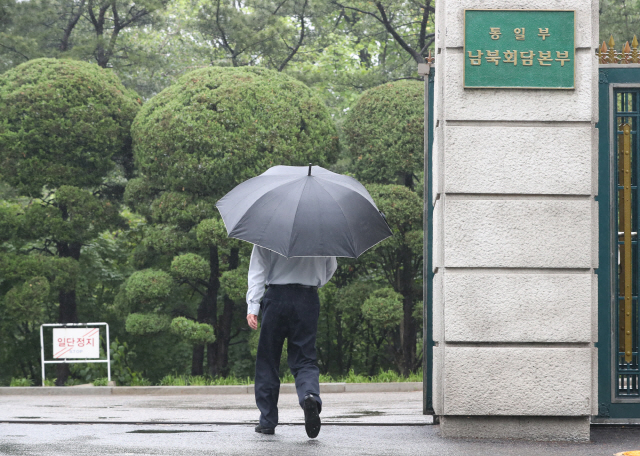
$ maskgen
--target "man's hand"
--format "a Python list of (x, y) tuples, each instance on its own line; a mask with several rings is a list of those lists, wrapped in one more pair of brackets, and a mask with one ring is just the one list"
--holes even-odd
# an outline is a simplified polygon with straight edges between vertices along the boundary
[(247, 314), (247, 321), (250, 328), (254, 330), (257, 330), (258, 324), (257, 315), (249, 314)]

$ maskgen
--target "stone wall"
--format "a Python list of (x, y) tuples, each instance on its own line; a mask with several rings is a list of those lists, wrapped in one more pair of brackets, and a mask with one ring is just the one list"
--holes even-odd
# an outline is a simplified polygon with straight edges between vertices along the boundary
[[(595, 388), (597, 303), (597, 201), (597, 76), (598, 2), (579, 0), (439, 0), (436, 4), (436, 38), (433, 171), (434, 215), (433, 225), (434, 307), (434, 409), (441, 418), (442, 435), (453, 437), (497, 437), (582, 440), (589, 438), (589, 416), (596, 413), (597, 392)], [(482, 9), (567, 9), (576, 11), (576, 74), (574, 90), (463, 89), (463, 63), (464, 9)]]

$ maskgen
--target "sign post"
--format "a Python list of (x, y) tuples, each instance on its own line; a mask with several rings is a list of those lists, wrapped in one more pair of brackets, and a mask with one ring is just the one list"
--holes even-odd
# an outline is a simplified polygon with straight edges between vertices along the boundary
[(575, 12), (563, 10), (483, 10), (467, 9), (465, 13), (464, 34), (464, 88), (512, 88), (535, 89), (575, 89)]
[[(109, 327), (107, 323), (100, 322), (98, 323), (78, 323), (56, 324), (42, 324), (40, 328), (41, 353), (42, 371), (42, 386), (45, 386), (45, 364), (76, 363), (107, 363), (108, 377), (109, 382), (111, 381), (110, 362), (110, 354)], [(53, 356), (54, 360), (45, 360), (43, 327), (54, 327), (53, 332)], [(106, 354), (106, 359), (100, 359), (99, 348), (99, 326), (105, 326), (106, 330), (106, 341), (107, 345)]]

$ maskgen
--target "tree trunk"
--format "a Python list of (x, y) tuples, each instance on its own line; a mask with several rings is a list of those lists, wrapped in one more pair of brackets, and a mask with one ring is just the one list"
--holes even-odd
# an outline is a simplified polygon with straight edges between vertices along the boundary
[(343, 355), (344, 357), (344, 341), (342, 323), (342, 312), (336, 311), (335, 319), (336, 321), (336, 346), (337, 354), (336, 358), (338, 370), (341, 376), (345, 374)]
[(200, 376), (204, 374), (203, 364), (204, 362), (204, 352), (205, 344), (198, 344), (193, 347), (192, 356), (191, 376)]
[[(210, 275), (207, 288), (198, 309), (198, 322), (211, 324), (215, 330), (217, 323), (217, 297), (220, 286), (219, 275), (219, 256), (217, 246), (211, 245), (209, 248), (209, 255)], [(203, 367), (204, 355), (204, 345), (202, 345), (202, 353), (196, 354), (196, 349), (194, 348), (192, 363), (192, 373), (196, 368), (200, 376), (204, 371)], [(207, 344), (207, 358), (209, 369), (209, 374), (215, 376), (215, 370), (212, 371), (212, 367), (214, 359), (213, 351), (211, 348), (213, 344)]]
[(225, 295), (223, 299), (224, 305), (222, 316), (219, 320), (217, 335), (217, 346), (216, 369), (219, 375), (226, 377), (229, 373), (228, 359), (229, 357), (229, 345), (231, 337), (231, 328), (233, 313), (234, 301)]
[(403, 359), (402, 374), (408, 376), (415, 365), (416, 351), (416, 326), (412, 315), (413, 307), (413, 300), (410, 295), (409, 297), (404, 297), (403, 302), (404, 315), (403, 318), (403, 330), (402, 347)]
[(416, 326), (413, 317), (413, 281), (411, 259), (411, 253), (408, 246), (403, 246), (401, 255), (402, 267), (400, 278), (400, 289), (403, 296), (403, 319), (401, 323), (401, 342), (402, 364), (401, 373), (407, 377), (415, 365), (416, 347)]
[[(217, 375), (227, 376), (229, 372), (228, 359), (229, 345), (231, 338), (231, 328), (233, 319), (234, 301), (225, 295), (223, 299), (223, 311), (215, 326), (216, 340), (213, 345), (215, 360), (215, 371)], [(239, 248), (232, 248), (230, 252), (228, 270), (232, 270), (237, 269), (239, 262)]]
[[(61, 290), (59, 293), (59, 319), (58, 323), (78, 323), (75, 286), (70, 290)], [(81, 244), (77, 243), (72, 243), (60, 242), (57, 247), (59, 257), (64, 258), (72, 258), (79, 261), (81, 248)], [(69, 365), (65, 363), (61, 364), (57, 364), (56, 375), (56, 386), (64, 386), (70, 375)], [(62, 207), (63, 217), (66, 220), (66, 210)]]

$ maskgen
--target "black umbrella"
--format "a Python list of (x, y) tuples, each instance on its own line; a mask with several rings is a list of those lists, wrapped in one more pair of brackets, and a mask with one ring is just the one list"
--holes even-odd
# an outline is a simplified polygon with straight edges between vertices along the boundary
[(356, 258), (368, 249), (392, 235), (391, 230), (366, 189), (354, 178), (332, 172), (318, 166), (275, 166), (258, 176), (243, 182), (218, 201), (216, 205), (220, 212), (230, 237), (250, 242), (273, 251), (287, 257), (335, 256)]

